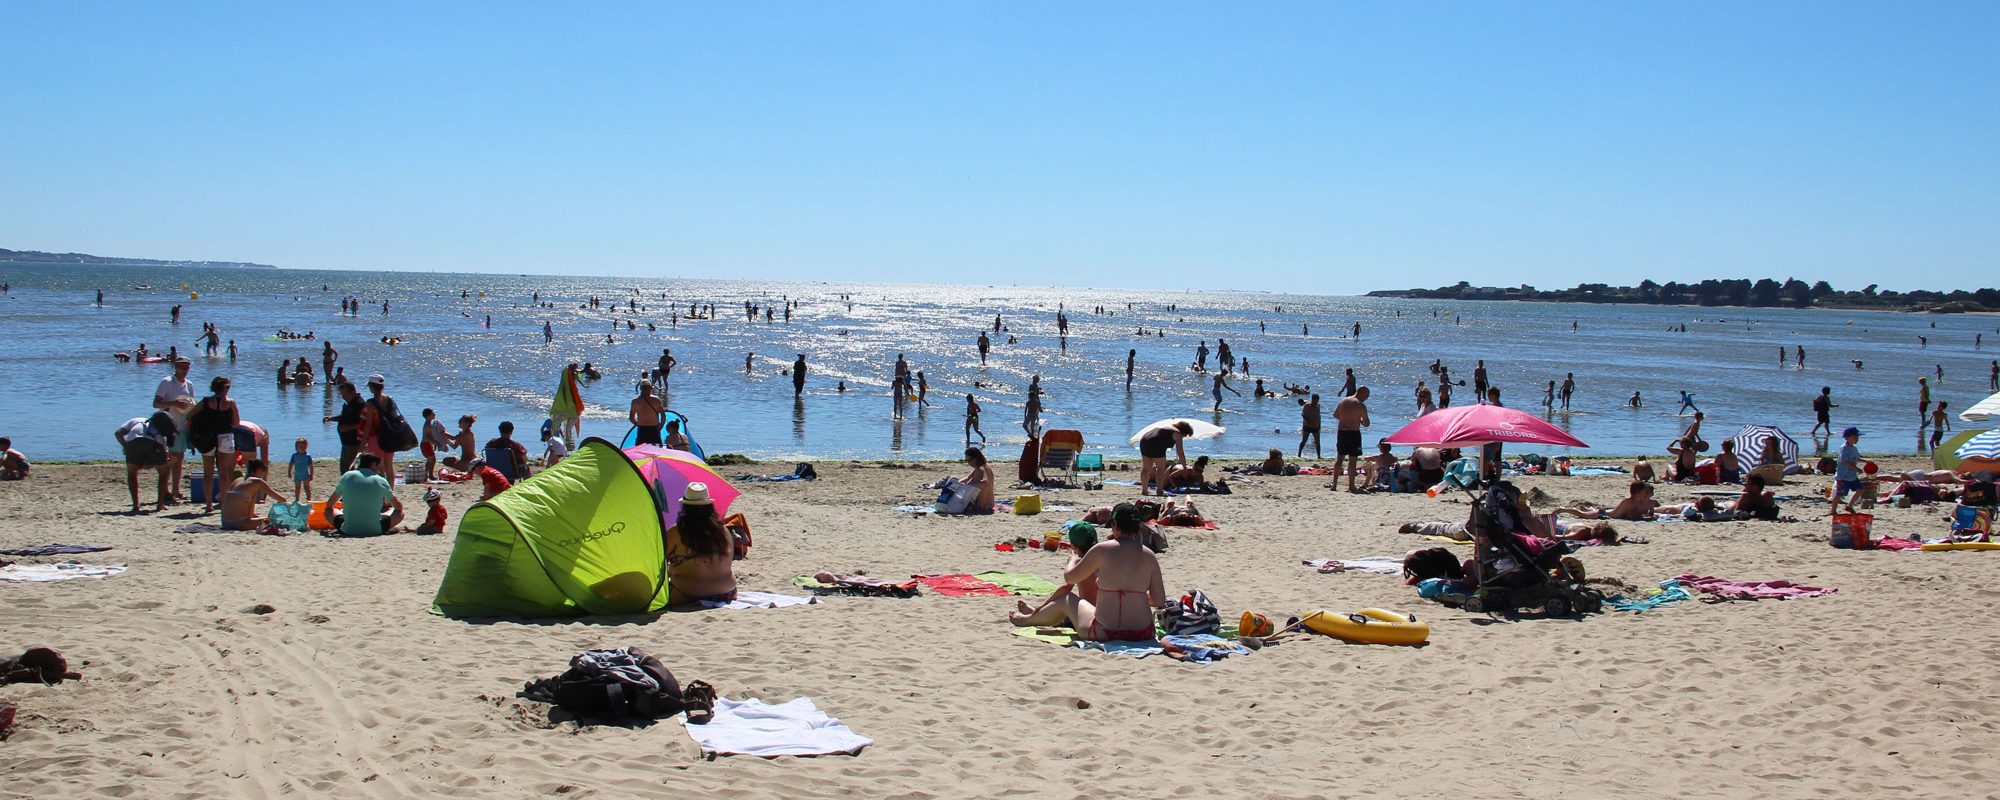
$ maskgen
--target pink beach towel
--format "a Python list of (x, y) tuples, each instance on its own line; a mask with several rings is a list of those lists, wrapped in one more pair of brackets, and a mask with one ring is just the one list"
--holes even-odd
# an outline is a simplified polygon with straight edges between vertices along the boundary
[(1813, 597), (1835, 593), (1836, 589), (1801, 585), (1786, 580), (1768, 581), (1735, 581), (1709, 576), (1698, 576), (1690, 573), (1681, 575), (1675, 579), (1684, 585), (1706, 594), (1719, 601), (1737, 600), (1790, 599)]
[(1894, 538), (1885, 538), (1883, 539), (1871, 540), (1871, 549), (1909, 551), (1921, 551), (1922, 543), (1914, 540)]
[(934, 574), (932, 575), (913, 575), (916, 581), (944, 596), (958, 597), (973, 596), (1012, 596), (1011, 592), (994, 583), (980, 579), (968, 574)]

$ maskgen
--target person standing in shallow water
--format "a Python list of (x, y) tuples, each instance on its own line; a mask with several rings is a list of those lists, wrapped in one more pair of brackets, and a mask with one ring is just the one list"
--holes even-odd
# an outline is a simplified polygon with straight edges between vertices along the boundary
[(795, 398), (801, 397), (807, 374), (807, 364), (804, 355), (799, 353), (792, 367), (792, 380)]
[(987, 440), (979, 425), (979, 416), (982, 409), (972, 393), (966, 393), (966, 403), (964, 428), (967, 444), (970, 444), (972, 436), (977, 434), (982, 444)]
[(1128, 349), (1128, 355), (1125, 367), (1125, 380), (1127, 391), (1131, 389), (1135, 373), (1136, 349)]
[(1220, 370), (1213, 378), (1211, 391), (1214, 403), (1212, 411), (1221, 412), (1222, 391), (1226, 390), (1241, 397), (1241, 393), (1228, 385), (1226, 379), (1229, 374), (1229, 370)]
[(1301, 437), (1297, 451), (1297, 457), (1303, 457), (1303, 448), (1309, 438), (1313, 443), (1316, 459), (1323, 459), (1321, 448), (1321, 426), (1322, 418), (1319, 394), (1312, 394), (1309, 399), (1301, 402), (1301, 414), (1302, 418)]

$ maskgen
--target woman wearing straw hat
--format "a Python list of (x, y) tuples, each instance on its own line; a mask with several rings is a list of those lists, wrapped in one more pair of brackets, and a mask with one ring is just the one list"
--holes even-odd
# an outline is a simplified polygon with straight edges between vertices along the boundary
[(695, 482), (689, 484), (682, 498), (677, 523), (665, 533), (668, 574), (668, 601), (671, 608), (686, 610), (698, 609), (709, 604), (726, 604), (736, 599), (737, 591), (733, 571), (734, 541), (719, 519), (705, 483)]

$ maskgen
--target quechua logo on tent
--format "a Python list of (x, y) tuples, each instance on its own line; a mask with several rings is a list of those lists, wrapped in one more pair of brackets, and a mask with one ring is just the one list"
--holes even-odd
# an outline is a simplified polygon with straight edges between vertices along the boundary
[(605, 529), (588, 532), (579, 536), (557, 541), (558, 546), (568, 548), (600, 539), (622, 532), (625, 528), (625, 523), (621, 521), (613, 523)]

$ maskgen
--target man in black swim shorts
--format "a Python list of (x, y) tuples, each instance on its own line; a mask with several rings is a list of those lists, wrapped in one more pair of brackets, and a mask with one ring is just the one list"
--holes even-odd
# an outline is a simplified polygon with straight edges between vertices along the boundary
[(1357, 388), (1354, 394), (1339, 401), (1334, 411), (1337, 426), (1336, 443), (1336, 458), (1334, 472), (1336, 488), (1340, 474), (1346, 474), (1348, 478), (1348, 492), (1359, 492), (1356, 474), (1363, 451), (1362, 438), (1362, 429), (1371, 425), (1365, 403), (1371, 393), (1368, 387), (1362, 386)]

